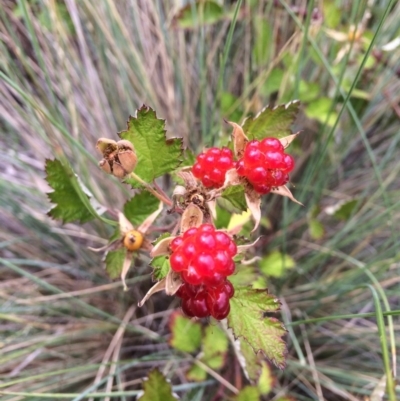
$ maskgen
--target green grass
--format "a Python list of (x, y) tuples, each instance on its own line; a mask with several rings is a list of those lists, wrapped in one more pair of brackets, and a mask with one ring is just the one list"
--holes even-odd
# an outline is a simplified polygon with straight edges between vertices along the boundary
[[(193, 150), (227, 141), (230, 131), (223, 118), (240, 122), (266, 105), (283, 103), (297, 98), (302, 101), (302, 111), (294, 127), (303, 132), (291, 147), (298, 166), (291, 178), (294, 194), (305, 206), (301, 207), (275, 196), (265, 197), (263, 217), (269, 221), (260, 229), (267, 239), (254, 253), (260, 256), (276, 248), (293, 256), (297, 266), (278, 279), (267, 278), (270, 291), (282, 299), (282, 317), (288, 327), (288, 367), (278, 375), (273, 395), (290, 395), (298, 400), (360, 400), (365, 396), (375, 400), (393, 400), (400, 397), (400, 388), (389, 379), (398, 366), (400, 300), (399, 207), (399, 102), (400, 46), (387, 51), (385, 46), (399, 36), (400, 5), (395, 1), (357, 1), (295, 2), (245, 1), (224, 6), (223, 16), (214, 24), (205, 24), (192, 1), (193, 28), (180, 29), (174, 18), (179, 10), (179, 1), (88, 1), (23, 0), (6, 2), (0, 9), (0, 111), (1, 117), (0, 157), (0, 392), (3, 400), (79, 399), (130, 400), (141, 387), (141, 379), (156, 365), (172, 380), (175, 391), (185, 399), (213, 399), (220, 386), (216, 378), (203, 383), (187, 383), (183, 373), (194, 357), (177, 353), (167, 345), (169, 314), (179, 303), (158, 293), (141, 309), (130, 310), (151, 286), (147, 258), (137, 262), (126, 294), (119, 282), (111, 283), (102, 267), (101, 257), (86, 248), (98, 245), (113, 232), (102, 220), (81, 225), (63, 225), (45, 216), (50, 206), (45, 195), (44, 159), (65, 156), (97, 200), (111, 210), (120, 210), (131, 191), (110, 177), (105, 177), (97, 166), (96, 140), (100, 137), (118, 138), (116, 133), (125, 129), (128, 116), (144, 103), (155, 109), (173, 136), (180, 135)], [(356, 199), (355, 207), (342, 220), (330, 212), (333, 205)], [(363, 39), (339, 41), (333, 38), (340, 31), (346, 37), (352, 25), (359, 27)], [(219, 374), (238, 387), (233, 353), (229, 365)], [(310, 222), (317, 220), (325, 232), (320, 239), (310, 235)], [(389, 387), (383, 396), (378, 395), (386, 376)], [(325, 9), (309, 14), (310, 10), (324, 2)]]

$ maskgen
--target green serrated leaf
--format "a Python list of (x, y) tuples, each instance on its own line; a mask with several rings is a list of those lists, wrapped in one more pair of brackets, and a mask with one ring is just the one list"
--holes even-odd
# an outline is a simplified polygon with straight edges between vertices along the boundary
[(138, 399), (138, 401), (175, 401), (178, 399), (173, 394), (171, 386), (159, 370), (156, 368), (150, 372), (147, 379), (143, 383), (143, 389), (144, 393)]
[(169, 258), (165, 256), (159, 256), (155, 258), (151, 261), (150, 265), (153, 269), (153, 278), (158, 281), (166, 277), (170, 269), (170, 265)]
[(217, 326), (207, 326), (205, 329), (205, 333), (203, 339), (203, 345), (202, 347), (204, 354), (201, 360), (206, 364), (213, 369), (219, 369), (223, 366), (225, 358), (228, 348), (228, 339), (226, 335), (222, 329)]
[[(154, 110), (144, 105), (137, 111), (137, 117), (130, 117), (127, 124), (128, 126), (127, 130), (119, 133), (120, 137), (130, 141), (134, 146), (138, 159), (138, 163), (135, 169), (135, 174), (139, 176), (144, 181), (150, 183), (156, 178), (174, 170), (180, 165), (182, 152), (182, 138), (176, 138), (166, 139), (165, 120), (158, 119)], [(136, 188), (141, 185), (133, 179), (129, 178), (124, 180)]]
[(143, 191), (137, 194), (132, 198), (126, 202), (123, 208), (123, 212), (126, 218), (131, 222), (133, 226), (139, 226), (147, 217), (158, 209), (160, 202), (157, 198), (147, 191), (143, 190)]
[(126, 248), (122, 248), (117, 250), (108, 252), (105, 259), (106, 269), (106, 271), (110, 278), (113, 279), (119, 278), (121, 274), (124, 260), (126, 256)]
[(170, 345), (175, 348), (181, 351), (190, 353), (194, 352), (200, 348), (202, 335), (201, 330), (201, 326), (198, 322), (194, 322), (177, 312), (171, 315), (170, 322), (170, 328), (172, 335), (170, 339)]
[(260, 264), (260, 268), (263, 273), (268, 276), (276, 277), (280, 277), (284, 274), (286, 270), (295, 267), (295, 261), (290, 256), (286, 254), (282, 254), (282, 253), (278, 251), (274, 251), (261, 259)]
[(245, 386), (239, 393), (235, 398), (235, 401), (259, 401), (260, 399), (260, 393), (257, 387), (249, 386)]
[(235, 288), (235, 296), (230, 300), (231, 309), (228, 318), (228, 325), (233, 331), (235, 337), (244, 339), (252, 348), (255, 353), (261, 352), (273, 363), (282, 370), (285, 366), (285, 359), (287, 351), (285, 342), (281, 338), (285, 335), (286, 331), (282, 323), (277, 319), (269, 317), (263, 318), (264, 312), (275, 312), (279, 310), (280, 303), (273, 295), (269, 295), (267, 290), (250, 289), (252, 288)]
[(300, 103), (296, 100), (285, 105), (280, 105), (273, 108), (268, 106), (255, 116), (247, 119), (246, 120), (242, 127), (246, 135), (251, 139), (256, 139), (260, 140), (267, 137), (272, 137), (281, 138), (292, 134), (290, 127), (293, 123), (299, 110)]
[(244, 189), (242, 185), (234, 185), (236, 186), (231, 186), (225, 189), (222, 193), (222, 198), (228, 200), (233, 206), (235, 208), (241, 211), (245, 211), (247, 210), (247, 206), (245, 196)]
[(54, 190), (54, 192), (48, 193), (48, 197), (52, 203), (57, 204), (47, 214), (53, 218), (60, 219), (65, 223), (71, 222), (76, 220), (82, 223), (86, 222), (94, 218), (93, 213), (88, 209), (89, 197), (84, 191), (79, 183), (77, 178), (70, 166), (62, 164), (57, 158), (53, 160), (46, 160), (45, 170), (47, 175), (46, 179), (49, 184)]

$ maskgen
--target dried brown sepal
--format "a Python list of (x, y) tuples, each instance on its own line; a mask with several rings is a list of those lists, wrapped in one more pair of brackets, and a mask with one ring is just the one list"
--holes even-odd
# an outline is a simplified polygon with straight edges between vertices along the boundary
[(112, 174), (112, 171), (111, 166), (107, 160), (106, 159), (102, 159), (98, 164), (101, 169), (106, 173), (108, 174)]
[(287, 187), (288, 186), (281, 186), (271, 190), (271, 193), (277, 194), (282, 196), (287, 197), (297, 204), (304, 206), (302, 203), (296, 200), (291, 192)]
[(120, 179), (124, 178), (127, 174), (127, 173), (123, 167), (122, 166), (122, 165), (117, 162), (114, 161), (112, 165), (112, 175)]
[(142, 307), (147, 300), (155, 293), (165, 290), (166, 286), (166, 278), (163, 278), (163, 279), (159, 281), (152, 287), (150, 289), (146, 294), (144, 297), (138, 304), (139, 307)]
[(108, 244), (102, 247), (98, 248), (96, 248), (88, 247), (89, 250), (96, 252), (102, 252), (104, 251), (105, 253), (117, 250), (123, 246), (123, 239), (119, 238), (120, 239), (115, 240)]
[(129, 289), (128, 288), (125, 281), (126, 276), (129, 270), (133, 260), (133, 253), (127, 250), (123, 265), (121, 273), (121, 280), (123, 284), (124, 291), (126, 291)]
[(233, 129), (232, 135), (234, 144), (234, 150), (235, 156), (240, 159), (243, 155), (244, 151), (246, 145), (249, 140), (247, 136), (245, 134), (241, 126), (236, 123), (227, 121), (227, 123), (231, 125)]
[(182, 216), (180, 228), (180, 232), (183, 233), (192, 227), (198, 227), (203, 223), (204, 215), (202, 211), (199, 207), (192, 203), (190, 203), (184, 212)]
[(166, 294), (171, 296), (175, 294), (183, 283), (183, 281), (180, 273), (178, 273), (170, 269), (166, 277), (166, 283), (165, 288)]
[(117, 142), (114, 140), (107, 138), (99, 138), (96, 144), (96, 149), (98, 149), (100, 153), (102, 153), (105, 158), (109, 156), (112, 152), (115, 152), (118, 148)]
[(157, 210), (148, 216), (138, 228), (138, 231), (143, 232), (141, 233), (145, 234), (154, 222), (163, 209), (163, 205), (162, 202), (160, 202)]
[(119, 228), (120, 233), (123, 238), (129, 231), (130, 231), (134, 229), (133, 225), (131, 223), (125, 216), (123, 213), (119, 212), (118, 214)]
[(132, 172), (135, 168), (137, 164), (137, 157), (136, 155), (133, 151), (129, 150), (125, 150), (127, 151), (119, 151), (118, 154), (118, 158), (120, 162), (120, 163), (124, 170), (126, 175)]
[(225, 175), (225, 179), (223, 187), (224, 189), (230, 186), (239, 185), (243, 183), (242, 179), (238, 174), (236, 168), (235, 168), (228, 170)]
[(154, 246), (150, 253), (150, 256), (154, 258), (155, 257), (159, 256), (168, 255), (170, 252), (170, 247), (169, 249), (170, 244), (174, 238), (177, 238), (175, 236), (171, 236), (163, 239)]
[(258, 228), (261, 218), (261, 197), (259, 193), (258, 193), (253, 189), (249, 187), (245, 190), (245, 197), (247, 205), (252, 215), (255, 222), (255, 225), (252, 231), (253, 232)]
[(258, 237), (254, 242), (250, 244), (242, 245), (237, 246), (237, 252), (238, 254), (246, 252), (249, 249), (253, 248), (257, 243), (260, 239), (262, 237)]
[(135, 150), (133, 145), (130, 141), (126, 140), (118, 140), (120, 141), (116, 142), (118, 147), (119, 152), (126, 151), (133, 151)]
[(188, 190), (190, 190), (197, 187), (197, 181), (195, 177), (193, 175), (191, 171), (191, 167), (189, 167), (190, 169), (190, 171), (186, 171), (182, 170), (178, 172), (177, 173), (176, 175), (183, 180), (185, 184), (185, 188)]
[(279, 140), (285, 149), (289, 146), (294, 139), (302, 132), (300, 131), (296, 133), (282, 138), (279, 138)]
[(210, 212), (210, 214), (213, 220), (215, 220), (217, 217), (216, 205), (216, 200), (214, 199), (207, 202), (207, 204), (208, 208)]

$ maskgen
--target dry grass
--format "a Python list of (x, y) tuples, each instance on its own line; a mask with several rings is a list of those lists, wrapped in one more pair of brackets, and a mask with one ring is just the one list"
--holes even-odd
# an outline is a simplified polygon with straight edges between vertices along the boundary
[[(128, 281), (130, 293), (123, 293), (121, 283), (110, 283), (103, 270), (101, 259), (86, 248), (99, 243), (112, 232), (100, 222), (62, 225), (45, 216), (50, 206), (44, 194), (49, 189), (44, 179), (43, 160), (64, 154), (101, 204), (119, 210), (131, 192), (112, 178), (105, 177), (97, 167), (94, 145), (98, 137), (113, 137), (124, 128), (128, 116), (144, 103), (152, 106), (167, 123), (170, 134), (183, 136), (192, 149), (226, 140), (229, 134), (221, 119), (235, 112), (238, 119), (267, 105), (300, 97), (305, 106), (295, 126), (304, 131), (295, 150), (298, 167), (292, 178), (297, 196), (307, 207), (301, 208), (271, 197), (264, 208), (273, 228), (262, 228), (268, 239), (258, 254), (277, 248), (290, 253), (298, 265), (281, 279), (269, 280), (270, 289), (282, 299), (290, 350), (287, 369), (279, 374), (274, 394), (289, 394), (299, 400), (338, 400), (387, 399), (379, 394), (387, 367), (381, 361), (387, 351), (392, 371), (396, 369), (396, 351), (399, 347), (399, 219), (399, 118), (399, 46), (385, 52), (383, 47), (398, 37), (399, 4), (394, 1), (338, 1), (342, 17), (335, 30), (347, 33), (351, 24), (365, 23), (369, 40), (374, 36), (390, 3), (390, 11), (375, 39), (367, 68), (360, 68), (367, 46), (338, 42), (326, 33), (326, 21), (317, 13), (310, 20), (304, 11), (311, 2), (297, 2), (293, 8), (283, 2), (243, 2), (228, 50), (227, 39), (234, 9), (225, 3), (225, 17), (218, 23), (186, 30), (174, 26), (174, 18), (180, 6), (174, 1), (128, 1), (4, 1), (0, 11), (0, 112), (1, 118), (0, 209), (0, 391), (4, 400), (40, 400), (47, 393), (51, 399), (81, 399), (100, 392), (96, 399), (110, 399), (105, 393), (118, 392), (112, 399), (130, 400), (151, 367), (159, 366), (186, 399), (223, 399), (224, 389), (217, 381), (188, 385), (183, 372), (193, 359), (168, 347), (168, 317), (178, 302), (159, 294), (141, 310), (133, 307), (151, 285), (147, 260), (139, 261), (135, 276)], [(338, 117), (332, 127), (307, 118), (308, 91), (303, 91), (301, 81), (318, 84), (316, 98), (333, 98), (332, 109)], [(388, 347), (381, 343), (374, 299), (366, 284), (372, 284), (393, 321), (384, 318)], [(360, 202), (352, 215), (342, 222), (329, 214), (329, 207), (353, 198)], [(240, 384), (237, 362), (232, 354), (221, 375), (236, 386)], [(284, 70), (279, 89), (270, 94), (267, 89), (276, 66)], [(320, 240), (310, 236), (309, 222), (314, 217), (324, 226), (325, 234)], [(259, 43), (259, 56), (253, 52), (262, 22), (267, 23), (272, 36)], [(348, 102), (343, 101), (360, 72), (359, 80)], [(223, 106), (228, 91), (235, 98), (229, 107)], [(334, 62), (341, 48), (347, 49), (340, 63)]]

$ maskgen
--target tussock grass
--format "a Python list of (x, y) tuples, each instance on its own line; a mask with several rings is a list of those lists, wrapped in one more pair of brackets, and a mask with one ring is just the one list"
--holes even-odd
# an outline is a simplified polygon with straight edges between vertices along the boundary
[[(298, 97), (305, 105), (296, 125), (303, 132), (293, 150), (299, 165), (292, 179), (296, 196), (307, 206), (302, 208), (275, 197), (268, 198), (264, 210), (273, 227), (263, 229), (269, 241), (259, 254), (277, 248), (292, 255), (298, 265), (281, 279), (269, 280), (270, 289), (283, 300), (283, 317), (288, 327), (289, 356), (287, 369), (280, 373), (274, 393), (291, 395), (299, 400), (360, 400), (365, 396), (375, 400), (399, 398), (399, 387), (383, 396), (379, 395), (386, 376), (396, 372), (399, 326), (399, 166), (397, 159), (400, 137), (399, 46), (384, 50), (399, 34), (400, 5), (393, 1), (333, 1), (342, 10), (336, 25), (327, 26), (329, 10), (311, 11), (319, 2), (244, 2), (234, 18), (235, 7), (225, 4), (226, 15), (219, 22), (184, 30), (174, 25), (179, 1), (87, 1), (5, 1), (0, 9), (0, 111), (1, 117), (0, 212), (0, 345), (0, 393), (5, 400), (74, 399), (112, 399), (129, 400), (140, 388), (140, 380), (151, 367), (159, 366), (186, 399), (212, 399), (218, 387), (215, 380), (194, 384), (187, 383), (183, 373), (192, 357), (176, 353), (167, 346), (169, 314), (178, 304), (162, 294), (140, 310), (132, 307), (149, 287), (150, 279), (146, 261), (138, 262), (137, 274), (127, 282), (132, 291), (123, 294), (120, 282), (111, 283), (104, 273), (100, 257), (87, 250), (87, 246), (99, 243), (111, 233), (101, 222), (62, 226), (46, 217), (48, 207), (43, 168), (45, 159), (65, 154), (84, 183), (102, 204), (112, 209), (120, 209), (129, 191), (112, 178), (104, 176), (97, 166), (94, 145), (98, 137), (112, 137), (125, 128), (127, 117), (144, 103), (154, 108), (159, 116), (166, 119), (170, 134), (182, 136), (193, 149), (227, 140), (229, 131), (222, 118), (241, 119), (269, 103), (278, 104)], [(319, 122), (307, 117), (310, 89), (304, 90), (304, 82), (317, 84), (315, 100), (332, 99)], [(358, 204), (346, 220), (339, 220), (328, 213), (330, 207), (353, 198)], [(352, 26), (362, 27), (370, 44), (346, 38), (340, 43), (327, 29), (347, 35)], [(309, 219), (316, 218), (325, 229), (322, 239), (310, 237)], [(271, 90), (278, 66), (283, 73), (277, 90)], [(233, 382), (234, 369), (222, 373)]]

